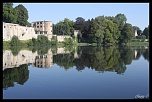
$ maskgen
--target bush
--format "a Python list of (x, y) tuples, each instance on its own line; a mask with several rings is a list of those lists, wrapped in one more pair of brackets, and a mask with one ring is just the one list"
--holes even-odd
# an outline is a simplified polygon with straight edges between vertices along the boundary
[(20, 40), (19, 40), (17, 36), (14, 35), (11, 40), (10, 44), (12, 45), (10, 46), (21, 46), (22, 44)]

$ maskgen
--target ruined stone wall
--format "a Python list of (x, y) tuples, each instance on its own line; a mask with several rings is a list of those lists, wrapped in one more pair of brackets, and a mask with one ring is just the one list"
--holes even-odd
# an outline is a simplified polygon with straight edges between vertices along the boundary
[(62, 36), (57, 36), (57, 41), (59, 42), (63, 42), (64, 40), (64, 38), (71, 38), (71, 36), (67, 36), (63, 35), (65, 36), (60, 35)]
[(33, 27), (19, 26), (21, 25), (9, 23), (4, 23), (3, 21), (3, 41), (10, 41), (14, 35), (18, 37), (19, 40), (28, 40), (33, 38), (37, 38), (37, 34), (36, 36), (35, 31)]

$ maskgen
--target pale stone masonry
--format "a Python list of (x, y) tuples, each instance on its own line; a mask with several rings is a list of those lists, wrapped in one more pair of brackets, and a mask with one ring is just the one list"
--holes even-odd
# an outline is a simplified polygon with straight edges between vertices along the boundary
[(35, 33), (38, 34), (48, 34), (52, 35), (52, 31), (53, 33), (52, 28), (53, 25), (51, 21), (35, 21), (37, 22), (32, 22), (31, 25), (35, 30)]
[(21, 40), (28, 40), (33, 38), (37, 38), (37, 34), (36, 36), (35, 31), (33, 27), (19, 26), (21, 25), (9, 23), (4, 23), (3, 21), (3, 41), (10, 41), (13, 36), (15, 35), (16, 36)]
[[(19, 51), (19, 52), (15, 57), (12, 53), (11, 50), (3, 50), (3, 71), (8, 68), (11, 68), (18, 67), (23, 64), (26, 64), (31, 63), (33, 67), (44, 68), (51, 68), (53, 65), (53, 55), (59, 54), (68, 54), (71, 52), (69, 51), (65, 51), (65, 48), (57, 48), (57, 52), (54, 54), (52, 53), (51, 49), (49, 49), (47, 54), (42, 55), (38, 55), (38, 52), (37, 51), (33, 52), (28, 50), (23, 50)], [(73, 54), (77, 57), (75, 58), (78, 58), (77, 51)]]
[[(59, 42), (63, 42), (64, 40), (64, 38), (71, 38), (71, 36), (69, 35), (53, 35), (53, 23), (50, 21), (39, 21), (35, 22), (32, 22), (31, 25), (33, 27), (21, 26), (19, 24), (7, 23), (3, 22), (3, 41), (11, 41), (11, 40), (14, 35), (18, 37), (19, 40), (28, 40), (34, 38), (38, 39), (37, 38), (38, 35), (43, 35), (48, 37), (48, 40), (51, 40), (52, 36), (56, 36), (57, 37), (57, 41)], [(77, 30), (75, 30), (74, 33), (74, 34), (76, 37), (78, 33), (79, 35), (79, 31)]]

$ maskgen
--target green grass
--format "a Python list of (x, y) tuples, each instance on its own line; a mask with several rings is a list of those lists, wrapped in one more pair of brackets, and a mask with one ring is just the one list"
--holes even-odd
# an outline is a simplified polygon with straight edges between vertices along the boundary
[(97, 46), (97, 44), (95, 43), (78, 43), (78, 46)]
[(149, 42), (131, 42), (126, 45), (130, 46), (149, 46)]

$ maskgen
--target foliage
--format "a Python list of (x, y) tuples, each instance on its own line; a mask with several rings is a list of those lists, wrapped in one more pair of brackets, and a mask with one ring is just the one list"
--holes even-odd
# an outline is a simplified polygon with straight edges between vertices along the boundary
[(127, 43), (131, 41), (134, 36), (134, 33), (132, 32), (133, 30), (132, 25), (128, 23), (126, 23), (123, 28), (121, 33), (120, 42), (121, 43)]
[(143, 31), (142, 35), (145, 35), (148, 40), (149, 36), (149, 27), (150, 26), (146, 27)]
[(73, 42), (72, 38), (64, 38), (64, 43), (63, 41), (64, 45), (72, 45), (73, 43)]
[(49, 42), (48, 37), (43, 35), (38, 35), (37, 40), (37, 44), (40, 45), (48, 44)]
[(20, 25), (24, 26), (28, 25), (26, 26), (31, 26), (31, 24), (27, 21), (29, 17), (28, 14), (28, 10), (21, 4), (20, 4), (14, 8), (13, 7), (13, 3), (5, 3), (5, 5), (3, 7), (3, 22), (10, 23), (16, 23)]
[(69, 18), (65, 18), (64, 20), (57, 23), (58, 24), (53, 24), (53, 34), (58, 35), (73, 35), (74, 34), (74, 30), (73, 25), (74, 27), (74, 22), (73, 21), (68, 19)]
[(17, 23), (17, 19), (18, 13), (13, 7), (13, 3), (6, 3), (3, 7), (3, 22), (10, 23)]
[(136, 29), (137, 31), (137, 35), (140, 36), (142, 32), (142, 30), (140, 30), (140, 28), (136, 26), (133, 26), (133, 32), (134, 34)]
[(25, 85), (23, 84), (28, 80), (29, 76), (29, 74), (28, 65), (24, 64), (22, 65), (18, 66), (20, 67), (16, 67), (9, 69), (7, 69), (3, 71), (3, 77), (4, 75), (3, 80), (3, 89), (5, 89), (5, 90), (9, 87), (13, 87), (14, 86), (14, 82), (16, 82), (21, 85)]
[(21, 46), (12, 46), (14, 47), (10, 47), (10, 49), (13, 55), (16, 56), (17, 56), (19, 52), (22, 48)]
[[(87, 46), (89, 47), (79, 47), (77, 53), (79, 57), (75, 59), (73, 53), (65, 54), (57, 54), (53, 56), (53, 63), (55, 63), (61, 66), (67, 70), (68, 69), (74, 66), (76, 66), (76, 69), (79, 71), (86, 69), (84, 68), (89, 68), (94, 69), (94, 70), (99, 72), (110, 71), (115, 72), (118, 74), (122, 74), (124, 73), (126, 69), (126, 65), (128, 65), (132, 63), (132, 60), (137, 59), (142, 55), (146, 57), (143, 57), (148, 60), (149, 60), (148, 58), (149, 54), (148, 50), (142, 50), (137, 48), (129, 47), (119, 47), (115, 46), (103, 47), (91, 47)], [(137, 55), (135, 58), (135, 50), (137, 50)]]
[(51, 40), (51, 44), (54, 45), (58, 44), (57, 43), (57, 36), (52, 36)]
[(21, 4), (19, 4), (19, 5), (15, 7), (15, 9), (18, 13), (17, 20), (17, 24), (24, 26), (26, 26), (28, 24), (29, 26), (27, 19), (28, 21), (28, 17), (29, 18), (27, 9)]
[(10, 45), (13, 46), (21, 46), (22, 45), (21, 41), (18, 39), (18, 37), (14, 35), (11, 40)]
[(66, 69), (68, 69), (74, 66), (73, 59), (74, 61), (74, 57), (73, 54), (56, 54), (58, 55), (53, 55), (53, 63), (55, 63), (59, 65), (60, 66), (62, 66)]
[(77, 17), (75, 22), (74, 25), (74, 29), (76, 30), (80, 30), (81, 32), (85, 24), (85, 19), (81, 17)]

